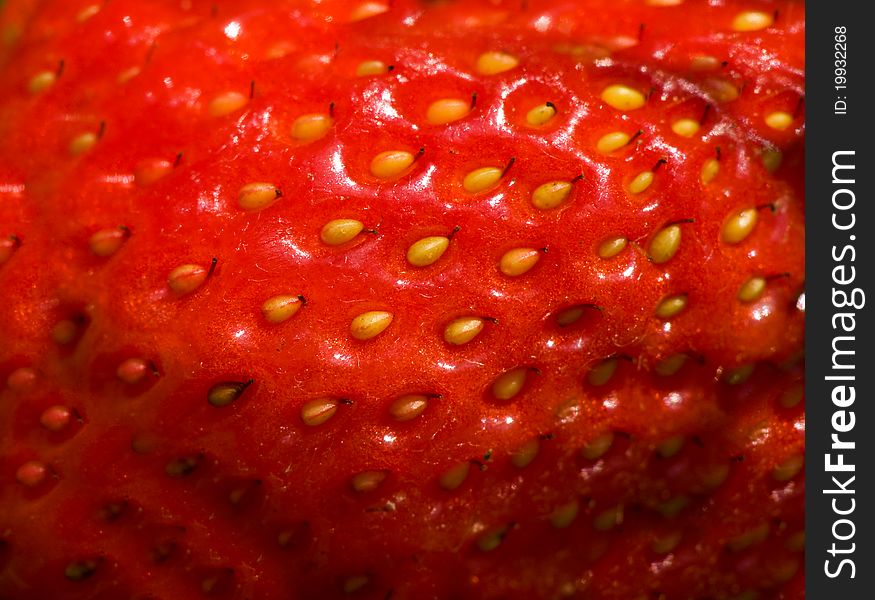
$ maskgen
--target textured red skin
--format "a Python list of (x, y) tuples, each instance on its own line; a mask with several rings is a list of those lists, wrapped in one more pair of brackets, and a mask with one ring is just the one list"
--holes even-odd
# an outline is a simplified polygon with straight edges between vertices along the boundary
[[(779, 11), (779, 27), (761, 34), (722, 33), (740, 6), (655, 8), (629, 2), (535, 3), (423, 5), (399, 0), (388, 14), (344, 25), (355, 4), (197, 3), (187, 12), (172, 2), (143, 6), (114, 1), (81, 25), (68, 2), (43, 3), (1, 73), (0, 235), (16, 234), (22, 244), (0, 269), (1, 382), (20, 366), (40, 373), (32, 389), (0, 388), (0, 504), (0, 598), (197, 598), (203, 581), (219, 577), (213, 595), (243, 598), (340, 598), (346, 577), (369, 574), (364, 598), (444, 598), (735, 598), (752, 589), (767, 598), (801, 598), (801, 571), (786, 585), (775, 572), (802, 559), (784, 545), (802, 526), (802, 475), (783, 485), (770, 478), (774, 467), (803, 449), (803, 408), (781, 408), (776, 399), (799, 382), (803, 314), (794, 307), (803, 282), (802, 116), (784, 133), (763, 126), (765, 110), (800, 111), (803, 5), (793, 2), (744, 4)], [(708, 102), (697, 90), (712, 74), (691, 73), (684, 64), (701, 51), (729, 60), (727, 79), (745, 83), (739, 100), (711, 105), (701, 138), (673, 136), (668, 124), (680, 114), (699, 117)], [(600, 89), (616, 80), (655, 88), (645, 108), (624, 115), (600, 103)], [(371, 156), (384, 149), (425, 150), (400, 180), (381, 184), (367, 172)], [(415, 270), (403, 260), (409, 244), (423, 236), (449, 232), (462, 227), (438, 264)], [(422, 116), (431, 100), (477, 93), (472, 116), (448, 126), (428, 126)], [(179, 299), (166, 287), (168, 273), (182, 263), (208, 264), (214, 256), (218, 267), (200, 290)], [(452, 349), (440, 339), (444, 323), (466, 313), (498, 319), (469, 345)], [(613, 52), (614, 66), (582, 65), (555, 47), (585, 41), (607, 47), (640, 34), (640, 44)], [(541, 214), (527, 200), (537, 184), (582, 174), (567, 205)], [(687, 219), (679, 255), (661, 267), (648, 261), (645, 247), (666, 223)], [(327, 111), (335, 103), (332, 134), (306, 145), (290, 140), (288, 126), (298, 114)], [(752, 235), (737, 247), (720, 243), (719, 229), (732, 211), (769, 204)], [(339, 248), (321, 245), (318, 232), (326, 220), (356, 217), (378, 231)], [(237, 189), (251, 181), (271, 181), (285, 193), (275, 205), (254, 215), (236, 208)], [(521, 245), (549, 249), (532, 272), (510, 281), (495, 268), (503, 251)], [(504, 165), (517, 158), (497, 191), (471, 198), (459, 180), (472, 167)], [(263, 300), (277, 293), (303, 294), (308, 304), (288, 323), (269, 326), (258, 311)], [(347, 334), (352, 317), (372, 308), (395, 313), (390, 329), (374, 340), (359, 343)], [(511, 403), (498, 403), (488, 392), (494, 377), (515, 366), (535, 367), (522, 394)], [(326, 395), (352, 400), (326, 426), (307, 428), (298, 416), (303, 402)], [(471, 77), (477, 55), (495, 47), (521, 56), (521, 66), (503, 75)], [(392, 423), (386, 407), (404, 393), (440, 394), (413, 423)], [(124, 224), (132, 235), (109, 260), (90, 253), (87, 239), (97, 230)], [(600, 135), (618, 128), (642, 132), (640, 145), (603, 158), (591, 150)], [(255, 94), (245, 109), (218, 119), (206, 114), (207, 100), (230, 89), (248, 94), (252, 81)], [(117, 380), (114, 369), (130, 356), (151, 360), (160, 375), (134, 387)], [(131, 177), (142, 159), (173, 159), (183, 156), (172, 174), (143, 189)], [(205, 401), (213, 383), (251, 379), (255, 382), (231, 407), (217, 409)], [(684, 291), (691, 302), (668, 331), (651, 313), (662, 297)], [(77, 314), (88, 321), (73, 347), (57, 347), (48, 334), (56, 322)], [(622, 432), (606, 458), (595, 465), (578, 455), (580, 447), (605, 430)], [(738, 303), (735, 293), (748, 276), (781, 274), (754, 306)], [(434, 484), (450, 465), (474, 459), (484, 463), (453, 493)], [(15, 482), (17, 467), (33, 458), (48, 464), (55, 475), (31, 490)], [(560, 109), (554, 124), (535, 132), (522, 126), (526, 109), (547, 99)], [(591, 365), (615, 354), (627, 356), (608, 385), (596, 388), (584, 382)], [(679, 530), (686, 535), (667, 565), (648, 550), (654, 532)], [(38, 422), (43, 409), (60, 403), (80, 416), (63, 432), (47, 432)], [(600, 306), (582, 325), (562, 330), (551, 321), (557, 309), (580, 303)], [(350, 475), (375, 468), (391, 473), (377, 492), (357, 495), (348, 488)], [(29, 77), (64, 60), (58, 84), (35, 99), (24, 90)], [(727, 541), (764, 522), (772, 524), (769, 539), (743, 552), (726, 551)], [(547, 436), (535, 461), (523, 470), (508, 465), (508, 454), (532, 438)], [(87, 158), (70, 159), (65, 145), (77, 133), (96, 130), (106, 128)], [(576, 522), (561, 532), (545, 521), (553, 509), (575, 498), (583, 504)], [(501, 547), (485, 554), (473, 546), (479, 530), (514, 523)], [(620, 531), (596, 532), (592, 518), (615, 504), (628, 505)], [(609, 262), (598, 258), (594, 248), (617, 232), (638, 243)], [(624, 184), (666, 158), (644, 200), (629, 197)], [(694, 356), (675, 377), (659, 378), (650, 372), (657, 361), (679, 351)], [(72, 561), (100, 556), (101, 564), (87, 581), (66, 581), (63, 568)], [(164, 475), (168, 460), (204, 453), (198, 469), (180, 481)], [(355, 64), (377, 56), (396, 68), (387, 76), (355, 78)], [(757, 362), (752, 379), (735, 387), (716, 380), (723, 370)], [(720, 146), (721, 176), (712, 186), (698, 182), (700, 166)], [(712, 494), (701, 488), (703, 471), (732, 464), (730, 478)], [(680, 494), (692, 498), (680, 516), (665, 520), (652, 506)], [(757, 158), (764, 145), (784, 150), (783, 166), (770, 176)], [(689, 436), (678, 457), (654, 457), (656, 444), (678, 434)], [(277, 532), (307, 522), (291, 549), (277, 547)], [(29, 4), (12, 2), (0, 23), (25, 23)], [(129, 508), (112, 523), (98, 516), (101, 507), (123, 499)], [(165, 562), (151, 560), (155, 546), (172, 539), (179, 549)], [(252, 485), (247, 503), (232, 508), (228, 494)], [(134, 64), (143, 72), (122, 86), (115, 75)], [(551, 15), (556, 26), (533, 36), (537, 16)], [(293, 47), (283, 58), (264, 58), (281, 41)], [(222, 30), (231, 21), (242, 24), (233, 44)]]

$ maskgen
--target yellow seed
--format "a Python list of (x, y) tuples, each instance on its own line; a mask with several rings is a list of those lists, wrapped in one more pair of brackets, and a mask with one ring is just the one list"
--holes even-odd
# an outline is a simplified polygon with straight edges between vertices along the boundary
[(146, 187), (158, 181), (172, 172), (174, 168), (174, 164), (167, 160), (163, 159), (153, 159), (141, 160), (134, 168), (134, 182), (139, 186)]
[(603, 242), (598, 249), (598, 256), (603, 259), (608, 259), (613, 257), (620, 253), (626, 246), (628, 241), (625, 237), (617, 236), (618, 237), (611, 238)]
[(296, 118), (292, 125), (291, 134), (294, 139), (301, 141), (312, 141), (324, 137), (333, 124), (333, 119), (328, 115), (321, 113), (311, 113), (300, 116)]
[(804, 529), (788, 536), (783, 547), (792, 552), (802, 552), (805, 548), (805, 540), (806, 538)]
[(666, 439), (659, 443), (656, 448), (657, 453), (663, 458), (671, 458), (677, 455), (683, 447), (685, 441), (685, 437), (681, 435), (677, 435)]
[(530, 126), (535, 127), (543, 126), (551, 120), (557, 113), (555, 106), (551, 103), (546, 103), (537, 106), (528, 111), (526, 117), (526, 121)]
[(733, 83), (721, 78), (712, 78), (705, 81), (704, 85), (712, 97), (717, 101), (723, 103), (732, 101), (738, 98), (740, 91)]
[(101, 7), (97, 4), (93, 4), (85, 7), (78, 12), (76, 16), (76, 21), (80, 23), (84, 22), (95, 15), (100, 11)]
[(365, 574), (351, 577), (345, 579), (343, 583), (343, 591), (347, 594), (352, 594), (364, 588), (369, 583), (370, 579)]
[(79, 328), (75, 322), (71, 320), (61, 320), (52, 328), (51, 333), (52, 340), (59, 345), (65, 345), (74, 341), (78, 334)]
[(450, 322), (446, 327), (444, 331), (444, 340), (448, 343), (454, 345), (462, 345), (468, 343), (481, 333), (485, 324), (483, 319), (478, 317), (461, 317)]
[(651, 171), (643, 171), (636, 176), (628, 185), (629, 191), (634, 194), (639, 194), (645, 191), (652, 183), (656, 175)]
[(738, 299), (742, 302), (749, 303), (758, 300), (764, 292), (767, 282), (765, 278), (756, 276), (747, 280), (740, 288), (737, 295)]
[(684, 364), (687, 358), (685, 354), (674, 354), (664, 359), (657, 364), (655, 368), (656, 373), (661, 376), (670, 376), (676, 374)]
[(800, 561), (793, 558), (785, 558), (785, 559), (778, 561), (770, 568), (771, 578), (778, 584), (782, 584), (791, 580), (799, 570), (800, 566)]
[(702, 474), (702, 483), (709, 489), (715, 489), (724, 483), (728, 477), (730, 469), (728, 464), (713, 466)]
[(761, 30), (770, 27), (773, 23), (773, 16), (768, 13), (760, 11), (745, 11), (736, 15), (732, 22), (732, 29), (738, 32), (748, 32)]
[(372, 339), (384, 331), (391, 323), (393, 319), (393, 314), (385, 311), (369, 311), (359, 315), (352, 320), (350, 330), (351, 334), (354, 338), (362, 341)]
[(215, 97), (208, 103), (208, 112), (211, 116), (216, 117), (227, 115), (234, 112), (243, 107), (248, 103), (248, 97), (241, 93), (233, 91), (229, 91)]
[(756, 208), (749, 208), (741, 211), (731, 216), (724, 225), (722, 231), (722, 240), (728, 244), (738, 244), (750, 235), (758, 220), (758, 214)]
[(738, 385), (745, 382), (750, 377), (754, 369), (753, 363), (748, 365), (743, 365), (731, 370), (727, 371), (723, 379), (730, 385)]
[(530, 248), (516, 248), (506, 252), (500, 259), (499, 268), (502, 273), (510, 277), (516, 277), (524, 274), (533, 268), (540, 259), (541, 251)]
[(583, 315), (587, 307), (581, 306), (571, 306), (558, 312), (555, 317), (557, 325), (561, 327), (566, 327), (571, 325), (578, 321)]
[(343, 244), (353, 239), (363, 230), (364, 226), (362, 222), (352, 219), (337, 219), (328, 222), (322, 229), (320, 235), (321, 240), (326, 244), (331, 246), (335, 246)]
[(599, 139), (596, 145), (597, 150), (601, 153), (608, 154), (617, 150), (627, 145), (631, 138), (627, 133), (617, 131), (617, 132), (608, 133)]
[(117, 227), (99, 230), (92, 235), (89, 240), (89, 249), (96, 255), (100, 257), (106, 257), (110, 256), (119, 250), (129, 235), (129, 229), (122, 227)]
[(555, 208), (561, 205), (567, 199), (571, 192), (572, 186), (571, 182), (565, 181), (552, 181), (541, 185), (534, 190), (531, 199), (532, 205), (541, 210), (547, 210)]
[(356, 22), (385, 13), (389, 10), (389, 6), (381, 2), (367, 1), (359, 5), (350, 13), (349, 22)]
[(726, 547), (735, 552), (739, 552), (764, 541), (768, 537), (770, 530), (768, 522), (764, 522), (751, 529), (729, 540)]
[(697, 133), (701, 125), (695, 120), (687, 118), (676, 120), (671, 126), (673, 131), (677, 134), (684, 137), (692, 137)]
[(489, 51), (480, 55), (477, 60), (477, 70), (484, 75), (491, 75), (501, 73), (515, 68), (519, 63), (519, 58), (504, 52), (494, 51)]
[(566, 528), (571, 525), (577, 516), (579, 511), (579, 502), (574, 500), (558, 507), (552, 512), (549, 519), (552, 526), (557, 529), (561, 529)]
[(74, 137), (70, 142), (67, 149), (72, 156), (78, 156), (91, 150), (96, 144), (98, 138), (97, 134), (90, 132), (86, 132)]
[(679, 515), (681, 511), (689, 505), (690, 501), (688, 497), (681, 495), (682, 496), (677, 496), (659, 504), (656, 508), (665, 518), (671, 519)]
[(384, 62), (377, 60), (368, 60), (360, 63), (359, 64), (356, 69), (356, 75), (362, 77), (367, 76), (384, 74), (388, 72), (388, 67)]
[(530, 464), (536, 457), (539, 451), (540, 444), (538, 438), (535, 438), (525, 443), (514, 451), (510, 457), (511, 464), (518, 468), (524, 468)]
[(783, 156), (780, 150), (772, 148), (764, 148), (761, 153), (761, 159), (764, 166), (768, 172), (773, 173), (781, 166)]
[(804, 398), (804, 385), (800, 383), (794, 385), (790, 388), (782, 393), (778, 400), (780, 405), (785, 408), (791, 408), (797, 406)]
[(701, 169), (700, 177), (703, 184), (708, 184), (716, 177), (719, 172), (719, 160), (712, 158), (707, 160), (706, 160)]
[(252, 182), (241, 187), (238, 192), (238, 204), (242, 209), (250, 211), (255, 211), (263, 209), (269, 206), (279, 199), (282, 195), (281, 191), (273, 184), (264, 182)]
[(363, 493), (375, 491), (386, 478), (388, 474), (384, 471), (366, 471), (356, 474), (351, 478), (350, 483), (354, 491)]
[(393, 419), (401, 422), (413, 420), (424, 412), (428, 404), (428, 398), (424, 395), (416, 394), (402, 396), (396, 400), (389, 406), (389, 412)]
[(446, 251), (450, 242), (449, 238), (442, 236), (431, 236), (420, 239), (409, 247), (407, 253), (407, 261), (412, 265), (418, 267), (423, 267), (431, 265), (441, 258)]
[(207, 399), (210, 404), (216, 407), (224, 407), (229, 405), (240, 398), (244, 391), (254, 382), (250, 380), (245, 382), (223, 382), (213, 385), (210, 389), (207, 395)]
[(468, 474), (470, 469), (470, 463), (466, 461), (458, 464), (445, 471), (438, 479), (439, 486), (446, 490), (454, 490), (461, 486)]
[(657, 264), (662, 264), (669, 261), (678, 251), (681, 241), (681, 228), (676, 224), (672, 224), (662, 229), (655, 235), (650, 244), (648, 252), (651, 261)]
[(766, 115), (765, 122), (770, 128), (781, 131), (786, 130), (793, 122), (793, 116), (787, 112), (781, 111), (777, 111)]
[(141, 73), (140, 67), (135, 66), (125, 69), (118, 74), (116, 78), (117, 83), (123, 84), (129, 81)]
[(601, 98), (604, 102), (616, 109), (624, 111), (633, 110), (643, 107), (646, 101), (645, 96), (637, 89), (621, 84), (615, 84), (609, 86), (602, 91)]
[(264, 317), (268, 322), (276, 324), (281, 323), (289, 319), (299, 311), (303, 304), (301, 297), (296, 295), (277, 295), (266, 300), (262, 305), (261, 310)]
[(599, 531), (608, 531), (612, 529), (617, 525), (621, 524), (623, 520), (623, 506), (617, 506), (608, 509), (600, 513), (594, 518), (593, 523), (594, 528)]
[(477, 547), (483, 552), (489, 552), (495, 550), (502, 542), (507, 533), (507, 526), (500, 526), (488, 530), (477, 539)]
[(414, 155), (410, 152), (398, 150), (380, 152), (371, 160), (370, 169), (372, 175), (380, 179), (387, 179), (396, 177), (400, 175), (412, 165), (414, 161)]
[(658, 318), (667, 320), (676, 316), (686, 308), (688, 301), (686, 294), (680, 294), (663, 299), (658, 305), (655, 311), (655, 313)]
[(192, 264), (185, 264), (179, 266), (172, 270), (168, 277), (167, 283), (170, 289), (177, 295), (184, 295), (193, 292), (203, 284), (206, 279), (208, 274), (208, 270), (200, 265)]
[(614, 436), (613, 432), (607, 432), (597, 436), (584, 445), (581, 451), (582, 456), (588, 460), (597, 460), (607, 453), (611, 446), (614, 440)]
[(690, 66), (692, 70), (701, 71), (715, 70), (719, 67), (721, 63), (719, 59), (713, 56), (707, 55), (698, 55), (691, 58)]
[(615, 372), (618, 365), (618, 360), (612, 357), (604, 360), (590, 369), (587, 375), (587, 381), (594, 386), (600, 386), (606, 384), (611, 378)]
[(520, 393), (523, 388), (530, 368), (523, 367), (519, 367), (508, 371), (496, 378), (491, 387), (492, 393), (495, 398), (502, 401), (507, 401), (512, 399)]
[(667, 554), (675, 549), (679, 545), (684, 533), (680, 531), (676, 531), (654, 538), (651, 543), (651, 550), (657, 554)]
[(775, 467), (772, 473), (773, 478), (778, 482), (787, 482), (794, 478), (802, 469), (804, 462), (804, 458), (802, 454), (797, 454), (790, 457)]
[(474, 170), (467, 173), (463, 180), (463, 186), (466, 191), (470, 193), (479, 193), (487, 190), (495, 186), (501, 180), (503, 173), (503, 169), (495, 167), (483, 167)]
[(684, 0), (646, 0), (646, 4), (651, 6), (662, 7), (678, 6), (678, 5), (682, 4)]
[(471, 101), (455, 98), (448, 98), (435, 101), (427, 108), (426, 118), (427, 122), (434, 125), (440, 125), (456, 121), (463, 118), (468, 115), (471, 110)]
[(302, 420), (306, 425), (314, 427), (323, 424), (333, 417), (336, 413), (339, 405), (338, 401), (331, 398), (320, 398), (309, 401), (302, 406), (301, 411), (301, 416)]
[(31, 78), (28, 83), (28, 91), (32, 94), (37, 94), (46, 90), (56, 83), (56, 73), (51, 71), (46, 70), (38, 73)]

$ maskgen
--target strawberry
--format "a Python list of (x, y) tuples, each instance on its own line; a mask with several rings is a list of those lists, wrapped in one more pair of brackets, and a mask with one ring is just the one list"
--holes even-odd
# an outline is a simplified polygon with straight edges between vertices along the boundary
[(0, 423), (0, 599), (253, 598), (744, 600), (803, 597), (803, 475), (803, 5), (791, 0), (710, 3), (676, 0), (221, 2), (76, 2), (9, 0), (0, 16), (0, 201)]

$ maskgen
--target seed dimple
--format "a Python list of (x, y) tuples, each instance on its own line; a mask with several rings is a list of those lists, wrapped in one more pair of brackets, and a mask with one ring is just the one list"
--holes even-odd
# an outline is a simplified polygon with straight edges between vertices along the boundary
[(620, 253), (626, 247), (628, 240), (622, 236), (618, 236), (609, 239), (600, 244), (598, 251), (599, 258), (608, 259), (613, 257)]
[(656, 316), (661, 319), (667, 320), (672, 318), (679, 314), (687, 307), (688, 299), (686, 294), (678, 294), (664, 299), (659, 303), (655, 311)]
[(40, 417), (40, 424), (46, 429), (52, 432), (59, 432), (66, 428), (69, 424), (73, 415), (71, 410), (65, 406), (55, 405), (44, 410)]
[(720, 168), (718, 159), (710, 158), (704, 162), (701, 170), (700, 177), (703, 184), (707, 184), (714, 180), (718, 173)]
[(700, 125), (698, 121), (688, 118), (682, 118), (672, 123), (672, 130), (677, 134), (683, 137), (692, 137), (698, 132)]
[(119, 250), (130, 235), (130, 231), (126, 226), (116, 227), (103, 229), (96, 232), (89, 238), (89, 247), (92, 253), (103, 258), (109, 257)]
[(471, 171), (464, 176), (463, 183), (463, 188), (468, 192), (474, 194), (485, 191), (495, 186), (501, 179), (504, 172), (503, 168), (493, 167), (483, 167)]
[(587, 375), (587, 381), (594, 386), (601, 386), (606, 384), (611, 379), (615, 372), (618, 365), (618, 360), (615, 356), (604, 360), (590, 369)]
[(549, 102), (537, 106), (529, 110), (526, 116), (526, 122), (533, 127), (539, 127), (544, 125), (550, 121), (557, 113), (555, 105)]
[(528, 373), (530, 369), (526, 367), (518, 367), (505, 372), (496, 378), (491, 387), (492, 393), (495, 398), (501, 401), (509, 401), (518, 395), (522, 390), (527, 378)]
[(571, 525), (578, 515), (579, 509), (579, 503), (576, 499), (556, 508), (550, 516), (550, 522), (553, 527), (557, 529), (561, 529), (566, 528)]
[(792, 480), (801, 471), (804, 463), (804, 458), (802, 454), (797, 454), (791, 456), (775, 467), (772, 473), (772, 476), (775, 481), (783, 483)]
[(651, 241), (648, 252), (649, 257), (652, 262), (658, 264), (662, 264), (669, 261), (678, 251), (681, 241), (681, 229), (678, 224), (671, 224), (658, 232)]
[(328, 115), (321, 113), (312, 113), (300, 116), (295, 120), (292, 126), (291, 133), (292, 137), (299, 141), (313, 141), (322, 138), (329, 130), (333, 124), (333, 119)]
[(409, 394), (398, 398), (389, 406), (389, 412), (393, 419), (400, 422), (410, 421), (418, 417), (424, 412), (428, 405), (428, 397), (421, 394)]
[(262, 314), (267, 321), (274, 324), (278, 324), (286, 321), (295, 315), (304, 304), (303, 296), (297, 295), (284, 294), (274, 296), (266, 300), (262, 305), (261, 310)]
[(240, 382), (221, 382), (213, 385), (210, 389), (207, 395), (207, 399), (210, 404), (215, 407), (224, 407), (229, 405), (240, 398), (245, 391), (254, 381), (252, 378), (248, 380)]
[(369, 311), (359, 315), (353, 319), (350, 328), (351, 335), (356, 339), (362, 341), (372, 339), (384, 331), (391, 323), (393, 319), (393, 314), (385, 311)]
[(613, 152), (627, 145), (631, 139), (631, 136), (624, 132), (617, 131), (606, 134), (599, 139), (596, 145), (597, 150), (601, 153), (608, 154)]
[(34, 95), (42, 92), (53, 86), (57, 79), (56, 72), (46, 70), (38, 73), (31, 77), (28, 83), (28, 92)]
[(604, 102), (616, 109), (623, 111), (634, 110), (643, 107), (646, 101), (646, 97), (637, 89), (621, 84), (615, 84), (609, 86), (602, 91), (601, 98)]
[(531, 201), (534, 207), (540, 210), (549, 210), (558, 207), (566, 201), (571, 192), (572, 187), (572, 183), (568, 181), (552, 181), (543, 184), (536, 188), (532, 194)]
[(754, 276), (747, 280), (740, 288), (737, 295), (738, 298), (741, 302), (748, 303), (754, 302), (760, 298), (765, 290), (767, 282), (765, 278), (757, 276)]
[(778, 111), (767, 114), (764, 120), (766, 124), (771, 128), (780, 131), (786, 130), (793, 122), (793, 117), (791, 114), (784, 111)]
[(415, 158), (413, 154), (407, 151), (397, 150), (392, 150), (379, 153), (371, 160), (370, 169), (372, 175), (380, 179), (388, 179), (396, 177), (405, 172), (413, 163)]
[(440, 125), (449, 123), (463, 118), (469, 114), (472, 108), (470, 99), (466, 100), (457, 98), (445, 98), (433, 102), (428, 108), (426, 114), (426, 119), (428, 123), (435, 125)]
[(96, 144), (99, 136), (93, 132), (85, 132), (74, 137), (70, 142), (68, 146), (68, 150), (71, 156), (78, 156), (88, 152), (93, 149)]
[(383, 482), (389, 474), (385, 471), (375, 470), (373, 471), (364, 471), (353, 476), (349, 482), (353, 490), (360, 493), (365, 493), (375, 491)]
[(119, 380), (130, 385), (134, 385), (141, 382), (150, 372), (154, 372), (154, 367), (147, 361), (141, 358), (128, 358), (120, 363), (116, 370), (116, 375)]
[(438, 481), (439, 486), (448, 491), (454, 490), (461, 486), (467, 477), (470, 470), (470, 463), (466, 461), (459, 463), (448, 469), (444, 473), (439, 476)]
[(528, 441), (514, 451), (511, 455), (510, 460), (512, 465), (520, 469), (524, 468), (533, 462), (539, 451), (540, 443), (537, 437)]
[(368, 60), (359, 63), (356, 69), (356, 75), (361, 77), (384, 74), (388, 72), (388, 67), (384, 62), (377, 60)]
[(228, 91), (214, 97), (208, 104), (208, 112), (211, 116), (216, 117), (224, 116), (234, 112), (243, 107), (248, 103), (248, 96), (236, 91)]
[(282, 197), (282, 192), (273, 184), (265, 182), (252, 182), (242, 186), (238, 192), (238, 204), (240, 208), (249, 211), (257, 211), (266, 208)]
[(358, 5), (349, 15), (349, 22), (355, 22), (370, 18), (384, 13), (389, 10), (389, 6), (383, 2), (367, 1)]
[(364, 224), (358, 220), (350, 219), (337, 219), (328, 222), (322, 229), (320, 235), (321, 240), (326, 244), (332, 246), (340, 245), (352, 240), (363, 230)]
[(458, 346), (468, 343), (481, 333), (485, 325), (484, 319), (477, 317), (460, 317), (450, 322), (446, 327), (444, 331), (444, 339), (447, 343)]
[(514, 248), (504, 253), (499, 262), (499, 269), (505, 275), (511, 277), (517, 277), (524, 274), (532, 269), (539, 261), (542, 250), (531, 248)]
[(45, 463), (37, 460), (31, 460), (20, 465), (16, 471), (16, 480), (21, 484), (28, 487), (35, 487), (44, 481), (48, 474), (48, 468)]
[(431, 236), (420, 239), (409, 247), (407, 253), (407, 261), (412, 265), (418, 267), (423, 267), (431, 265), (441, 258), (449, 246), (450, 240), (444, 236)]
[(167, 284), (172, 291), (179, 296), (188, 294), (199, 288), (205, 281), (209, 272), (207, 269), (200, 265), (194, 264), (185, 264), (179, 266), (172, 270), (168, 277)]
[(732, 24), (732, 29), (738, 32), (745, 32), (758, 31), (770, 27), (773, 23), (773, 16), (767, 12), (759, 11), (745, 11), (737, 14), (733, 19)]
[(656, 175), (651, 171), (643, 171), (636, 176), (628, 185), (629, 191), (634, 194), (639, 194), (645, 191), (652, 183)]
[(492, 75), (508, 71), (516, 67), (519, 63), (519, 59), (512, 55), (504, 52), (496, 51), (490, 51), (482, 54), (478, 57), (476, 66), (478, 71), (484, 75)]
[(725, 243), (733, 245), (741, 242), (750, 235), (756, 224), (758, 219), (757, 211), (754, 207), (732, 214), (725, 223), (722, 230), (722, 238)]
[(319, 398), (306, 402), (301, 409), (301, 418), (306, 425), (313, 427), (324, 424), (336, 414), (340, 402), (332, 398)]

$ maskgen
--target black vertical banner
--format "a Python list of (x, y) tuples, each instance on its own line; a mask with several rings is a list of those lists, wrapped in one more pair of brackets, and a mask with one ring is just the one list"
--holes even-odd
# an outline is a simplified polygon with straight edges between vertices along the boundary
[(806, 31), (806, 282), (806, 520), (807, 599), (867, 600), (875, 597), (875, 492), (875, 389), (875, 327), (872, 316), (875, 305), (875, 289), (872, 284), (875, 271), (875, 227), (873, 182), (875, 178), (873, 87), (875, 48), (870, 22), (871, 3), (848, 0), (807, 2)]

